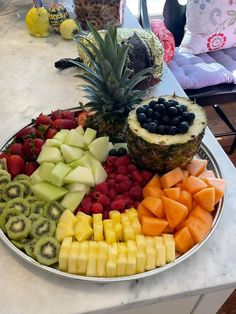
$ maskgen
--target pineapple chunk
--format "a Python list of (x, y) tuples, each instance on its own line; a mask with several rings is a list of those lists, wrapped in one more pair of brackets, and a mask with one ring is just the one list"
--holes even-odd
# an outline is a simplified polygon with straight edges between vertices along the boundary
[(101, 222), (93, 222), (93, 237), (94, 241), (102, 241), (104, 240), (103, 229), (103, 223)]
[(89, 242), (88, 241), (84, 241), (80, 243), (80, 247), (78, 259), (78, 273), (82, 275), (85, 275), (87, 271), (88, 257)]
[(124, 237), (124, 241), (127, 242), (129, 240), (135, 240), (136, 236), (135, 238), (135, 234), (134, 230), (131, 225), (126, 225), (123, 227)]
[(116, 240), (119, 241), (123, 241), (124, 238), (123, 233), (123, 228), (121, 223), (115, 223), (114, 225), (114, 229), (116, 236)]
[(60, 249), (59, 258), (59, 269), (63, 271), (68, 271), (68, 258), (71, 250), (72, 242), (72, 237), (65, 237), (63, 241)]
[(135, 208), (131, 208), (126, 210), (125, 211), (125, 212), (128, 217), (131, 223), (134, 219), (138, 218), (138, 213), (136, 209)]
[(59, 222), (57, 226), (55, 236), (58, 242), (62, 242), (66, 237), (74, 236), (75, 232), (74, 231), (74, 226), (70, 226), (72, 225), (68, 224), (69, 225)]
[(102, 242), (98, 242), (98, 249), (97, 266), (97, 276), (101, 277), (105, 277), (106, 275), (106, 266), (107, 258), (108, 248), (108, 244), (104, 241), (100, 241)]
[(91, 216), (86, 214), (81, 211), (79, 211), (76, 216), (76, 217), (79, 221), (83, 221), (84, 223), (88, 223), (90, 227), (91, 225), (92, 227), (92, 218)]
[(118, 248), (117, 243), (113, 243), (113, 244), (108, 245), (108, 256), (106, 266), (106, 273), (108, 277), (112, 277), (116, 276), (116, 269), (118, 253)]
[(111, 219), (106, 219), (104, 220), (103, 221), (103, 225), (105, 230), (108, 229), (112, 230), (113, 228), (113, 223)]
[(123, 226), (123, 228), (128, 225), (130, 225), (129, 217), (125, 214), (127, 213), (121, 213), (120, 217), (121, 221), (121, 223)]
[(157, 237), (155, 237), (156, 256), (156, 266), (164, 266), (166, 263), (166, 248), (164, 242), (163, 237), (159, 236)]
[(166, 249), (166, 262), (169, 263), (175, 260), (175, 242), (172, 234), (164, 234), (162, 235)]
[(138, 218), (134, 218), (131, 223), (131, 225), (136, 235), (138, 235), (142, 234), (142, 228)]
[(88, 259), (87, 270), (87, 276), (97, 276), (97, 269), (96, 264), (97, 266), (98, 250), (98, 243), (95, 241), (89, 241)]
[(133, 240), (128, 240), (127, 243), (127, 275), (132, 275), (136, 273), (136, 263), (137, 247), (136, 242)]
[(98, 214), (93, 214), (93, 223), (96, 222), (102, 222), (102, 214), (100, 213)]
[(105, 237), (105, 239), (108, 244), (112, 244), (116, 242), (116, 235), (115, 231), (109, 229), (105, 229), (104, 231)]
[(59, 222), (64, 224), (65, 225), (69, 225), (73, 227), (74, 227), (74, 226), (78, 221), (74, 214), (69, 210), (67, 209), (65, 210), (64, 211), (60, 217)]
[(78, 259), (80, 247), (80, 243), (78, 242), (72, 242), (71, 248), (68, 260), (68, 272), (74, 274), (78, 274)]
[(109, 216), (110, 218), (113, 222), (114, 223), (120, 223), (121, 217), (121, 216), (120, 212), (116, 210), (113, 210), (109, 212)]
[(137, 273), (141, 273), (145, 271), (146, 259), (146, 241), (144, 236), (142, 235), (137, 235), (136, 238), (137, 249), (136, 264), (136, 271)]
[(156, 254), (155, 243), (155, 239), (152, 237), (146, 237), (146, 261), (145, 270), (150, 270), (156, 268)]
[(75, 236), (78, 242), (84, 241), (90, 239), (93, 234), (93, 230), (89, 225), (89, 224), (83, 221), (79, 221), (75, 226), (74, 232), (75, 230)]
[(116, 275), (119, 276), (125, 276), (127, 273), (127, 248), (126, 243), (118, 243), (118, 251), (117, 264)]

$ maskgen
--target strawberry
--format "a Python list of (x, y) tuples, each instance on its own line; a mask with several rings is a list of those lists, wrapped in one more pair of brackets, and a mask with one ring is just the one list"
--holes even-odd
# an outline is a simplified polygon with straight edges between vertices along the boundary
[(17, 175), (21, 173), (23, 173), (24, 167), (25, 167), (25, 163), (22, 157), (18, 155), (13, 155), (9, 157), (8, 156), (7, 163), (7, 167), (8, 171), (11, 175), (12, 179), (13, 178)]
[(38, 164), (35, 162), (27, 162), (25, 165), (23, 173), (26, 175), (31, 176), (34, 171), (38, 168)]
[(9, 153), (14, 155), (18, 155), (22, 157), (23, 157), (24, 153), (23, 152), (23, 145), (20, 143), (15, 143), (11, 144), (7, 149), (7, 153), (8, 151)]
[(42, 137), (43, 139), (50, 126), (49, 125), (45, 125), (41, 124), (37, 126), (37, 130), (39, 131), (41, 139)]
[(0, 155), (0, 159), (4, 159), (2, 158), (8, 159), (8, 158), (10, 155), (6, 152), (1, 152)]
[(60, 110), (55, 110), (57, 111), (52, 111), (51, 116), (51, 118), (53, 121), (58, 119), (62, 119), (62, 111)]
[(27, 127), (23, 129), (16, 133), (16, 138), (19, 139), (23, 139), (23, 140), (28, 138), (32, 138), (41, 137), (40, 132), (34, 127)]
[(52, 119), (46, 115), (40, 114), (36, 119), (35, 124), (38, 125), (51, 125), (52, 123)]
[(29, 138), (25, 140), (23, 144), (23, 151), (25, 155), (27, 161), (32, 161), (36, 160), (38, 156), (41, 151), (41, 148), (44, 143), (45, 142), (41, 139), (37, 138), (33, 139)]
[(54, 137), (57, 132), (57, 130), (55, 129), (49, 128), (44, 137), (46, 139), (50, 139)]
[(60, 118), (65, 119), (75, 120), (75, 117), (74, 112), (68, 111), (63, 111), (62, 113), (62, 117)]
[(77, 124), (76, 126), (76, 121), (74, 120), (75, 121), (68, 119), (58, 119), (54, 120), (52, 124), (52, 128), (59, 130), (64, 129), (72, 129), (76, 128)]

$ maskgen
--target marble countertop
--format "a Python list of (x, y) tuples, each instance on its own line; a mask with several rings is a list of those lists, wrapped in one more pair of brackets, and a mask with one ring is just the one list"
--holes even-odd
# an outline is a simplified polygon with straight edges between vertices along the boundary
[[(236, 274), (235, 270), (236, 256), (235, 244), (236, 240), (236, 170), (209, 130), (207, 130), (204, 141), (216, 158), (227, 181), (227, 188), (224, 212), (220, 222), (212, 236), (200, 250), (188, 259), (166, 272), (144, 279), (134, 281), (109, 284), (96, 284), (60, 278), (35, 268), (12, 253), (0, 241), (0, 295), (1, 313), (21, 314), (34, 313), (58, 313), (62, 314), (77, 313), (110, 313), (124, 309), (178, 298), (236, 286)], [(76, 48), (73, 42), (64, 40), (58, 35), (51, 35), (44, 39), (35, 39), (28, 34), (23, 21), (14, 14), (0, 16), (0, 112), (0, 143), (4, 142), (8, 137), (29, 122), (41, 112), (49, 113), (54, 109), (75, 107), (83, 97), (78, 79), (74, 77), (76, 70), (72, 69), (59, 72), (53, 66), (55, 61), (64, 57), (77, 57)], [(153, 93), (157, 95), (175, 93), (180, 96), (185, 94), (171, 73), (165, 68), (163, 79)], [(127, 11), (126, 21), (128, 26), (135, 26), (135, 22)]]

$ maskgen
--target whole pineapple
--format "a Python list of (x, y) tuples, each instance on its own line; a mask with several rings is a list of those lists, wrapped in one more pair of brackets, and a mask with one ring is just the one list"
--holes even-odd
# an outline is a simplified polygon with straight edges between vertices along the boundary
[[(125, 123), (130, 110), (137, 104), (141, 102), (146, 92), (135, 89), (138, 84), (145, 80), (152, 71), (152, 68), (146, 68), (133, 75), (133, 72), (127, 67), (127, 56), (129, 45), (127, 44), (120, 45), (117, 40), (117, 31), (116, 27), (109, 27), (104, 37), (99, 34), (91, 24), (88, 24), (96, 44), (80, 35), (79, 37), (78, 44), (89, 60), (89, 66), (77, 61), (71, 61), (85, 72), (81, 73), (76, 76), (86, 81), (90, 85), (84, 86), (84, 90), (87, 94), (87, 98), (90, 100), (83, 108), (96, 112), (86, 120), (86, 125), (97, 130), (99, 135), (107, 134), (112, 142), (120, 142), (124, 141)], [(82, 41), (86, 40), (86, 44)]]

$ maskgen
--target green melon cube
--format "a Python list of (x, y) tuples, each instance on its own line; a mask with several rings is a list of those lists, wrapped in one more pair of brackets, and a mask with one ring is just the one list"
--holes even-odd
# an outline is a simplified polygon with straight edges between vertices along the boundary
[(108, 175), (107, 174), (105, 170), (99, 160), (98, 160), (94, 158), (92, 160), (92, 169), (95, 185), (96, 185), (105, 181)]
[(47, 139), (44, 145), (45, 146), (49, 146), (58, 147), (58, 149), (61, 145), (63, 143), (59, 140), (55, 139)]
[(79, 160), (75, 160), (74, 162), (68, 164), (68, 166), (70, 166), (72, 168), (76, 168), (78, 166), (83, 166), (89, 168), (93, 167), (91, 165), (91, 160), (88, 154), (87, 153), (86, 151), (84, 155), (85, 156), (82, 156)]
[(85, 131), (84, 136), (84, 141), (86, 145), (90, 144), (96, 137), (97, 131), (93, 129), (89, 128), (88, 127)]
[(61, 162), (57, 164), (51, 172), (49, 177), (49, 181), (53, 184), (60, 187), (61, 186), (63, 185), (64, 181), (64, 177), (72, 170), (69, 166), (64, 163)]
[(56, 147), (44, 146), (46, 147), (43, 147), (37, 159), (37, 161), (40, 165), (41, 164), (45, 162), (53, 163), (57, 163), (64, 160), (61, 154), (61, 151)]
[(56, 132), (55, 136), (52, 138), (58, 140), (62, 142), (64, 142), (64, 141), (66, 137), (70, 131), (65, 129), (60, 130), (57, 134)]
[(81, 125), (79, 126), (75, 129), (80, 135), (84, 135), (84, 130), (82, 126)]
[(84, 152), (81, 148), (70, 146), (66, 144), (62, 144), (61, 147), (61, 151), (64, 158), (66, 162), (66, 163), (70, 163), (76, 160), (81, 158), (84, 153)]
[(61, 200), (61, 205), (67, 209), (71, 210), (73, 213), (75, 210), (80, 204), (85, 194), (84, 190), (79, 192), (70, 192), (66, 195), (64, 197), (62, 201)]
[(46, 163), (42, 163), (38, 169), (39, 169), (39, 176), (45, 181), (49, 181), (50, 183), (50, 176), (52, 171), (55, 166), (55, 164), (51, 163), (50, 163), (44, 162)]
[(30, 177), (30, 181), (31, 185), (33, 185), (43, 182), (44, 180), (40, 177), (39, 173), (39, 169), (38, 167)]
[(105, 161), (108, 155), (109, 139), (109, 137), (99, 137), (90, 143), (88, 147), (89, 151), (101, 162)]
[(64, 142), (65, 144), (77, 147), (84, 148), (84, 139), (83, 135), (79, 134), (76, 130), (72, 129), (68, 134), (64, 140)]
[(94, 186), (94, 179), (93, 174), (91, 169), (84, 167), (79, 166), (73, 170), (64, 178), (64, 182), (69, 184), (78, 182), (79, 183), (83, 183), (88, 185), (92, 187)]
[(85, 191), (83, 192), (88, 193), (90, 189), (89, 186), (83, 183), (71, 183), (73, 184), (66, 185), (66, 189), (70, 192), (76, 192), (80, 191), (78, 192)]
[(61, 198), (68, 192), (65, 188), (56, 186), (47, 182), (43, 182), (32, 186), (31, 188), (34, 195), (40, 199), (46, 201), (52, 201), (57, 200)]

